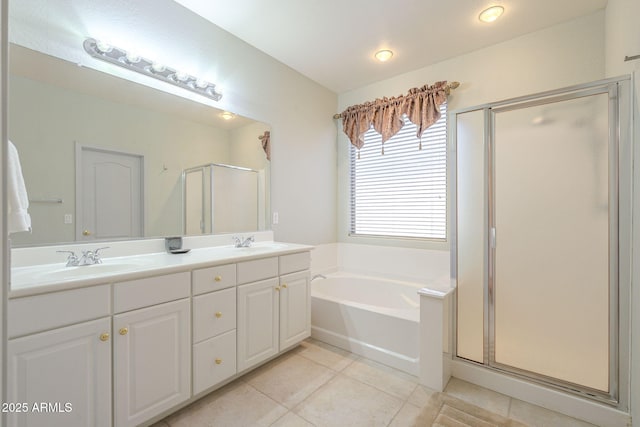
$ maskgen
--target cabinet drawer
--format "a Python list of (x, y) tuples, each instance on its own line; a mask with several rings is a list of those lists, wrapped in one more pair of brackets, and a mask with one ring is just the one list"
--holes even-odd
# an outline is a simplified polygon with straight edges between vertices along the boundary
[(215, 267), (193, 270), (192, 277), (193, 283), (192, 288), (193, 295), (197, 295), (230, 287), (236, 285), (236, 267), (235, 264), (216, 266)]
[(96, 286), (13, 299), (8, 300), (8, 332), (9, 338), (77, 323), (110, 315), (111, 309), (110, 285)]
[(232, 330), (214, 338), (202, 342), (193, 346), (193, 396), (236, 374), (236, 331)]
[(236, 287), (199, 296), (193, 298), (193, 342), (196, 343), (236, 328)]
[(114, 312), (118, 313), (135, 309), (154, 305), (183, 298), (190, 297), (190, 272), (177, 273), (117, 283), (114, 284)]
[(310, 268), (310, 252), (306, 251), (304, 252), (280, 256), (279, 259), (279, 274), (281, 275), (290, 273), (300, 271), (306, 270)]
[(237, 264), (237, 283), (240, 284), (248, 283), (278, 276), (278, 257), (270, 257), (272, 258), (267, 258), (249, 261), (241, 262)]

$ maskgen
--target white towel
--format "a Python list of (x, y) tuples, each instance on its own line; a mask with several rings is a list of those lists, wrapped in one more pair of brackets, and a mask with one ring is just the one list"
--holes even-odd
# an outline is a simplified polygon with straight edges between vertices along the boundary
[(7, 179), (8, 205), (8, 233), (12, 233), (31, 230), (31, 219), (28, 211), (29, 203), (19, 158), (17, 150), (13, 143), (9, 140), (8, 151), (8, 175)]

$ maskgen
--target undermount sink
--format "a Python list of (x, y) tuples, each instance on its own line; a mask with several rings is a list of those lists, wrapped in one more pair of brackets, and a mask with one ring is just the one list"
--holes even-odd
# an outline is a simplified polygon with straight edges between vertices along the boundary
[(119, 263), (113, 264), (98, 264), (82, 266), (63, 267), (53, 270), (45, 271), (39, 274), (40, 276), (46, 279), (70, 279), (84, 277), (88, 277), (105, 274), (123, 272), (134, 270), (140, 267), (140, 264), (134, 263)]
[(243, 251), (258, 251), (275, 250), (287, 248), (287, 244), (277, 243), (267, 242), (265, 243), (257, 243), (251, 246), (247, 247), (236, 248)]

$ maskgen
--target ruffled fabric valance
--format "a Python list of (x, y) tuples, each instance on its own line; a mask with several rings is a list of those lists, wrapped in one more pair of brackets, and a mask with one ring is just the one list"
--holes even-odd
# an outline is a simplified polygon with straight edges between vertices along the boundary
[(359, 149), (364, 145), (364, 134), (372, 127), (382, 135), (382, 144), (393, 136), (402, 128), (404, 123), (402, 117), (404, 113), (417, 128), (417, 138), (420, 138), (423, 132), (440, 118), (440, 105), (445, 102), (450, 89), (446, 81), (440, 81), (430, 86), (426, 85), (419, 88), (410, 89), (408, 93), (397, 97), (377, 99), (375, 101), (349, 107), (339, 115), (343, 122), (343, 130), (355, 147)]
[(263, 135), (261, 135), (257, 138), (261, 140), (262, 147), (265, 153), (267, 160), (270, 160), (271, 151), (270, 136), (270, 131), (265, 131)]

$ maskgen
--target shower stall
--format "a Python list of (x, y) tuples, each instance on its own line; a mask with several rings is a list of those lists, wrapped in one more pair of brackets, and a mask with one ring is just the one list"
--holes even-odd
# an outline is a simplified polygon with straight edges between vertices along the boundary
[(456, 111), (452, 115), (453, 153), (450, 157), (450, 181), (455, 189), (451, 221), (453, 225), (452, 254), (452, 274), (457, 281), (455, 355), (458, 360), (617, 407), (624, 406), (628, 384), (628, 301), (630, 287), (632, 154), (628, 131), (630, 117), (629, 78), (612, 79)]
[(265, 172), (237, 166), (224, 164), (211, 163), (186, 169), (182, 172), (183, 216), (183, 231), (185, 235), (199, 235), (216, 233), (258, 231), (266, 229), (267, 197), (266, 193)]

